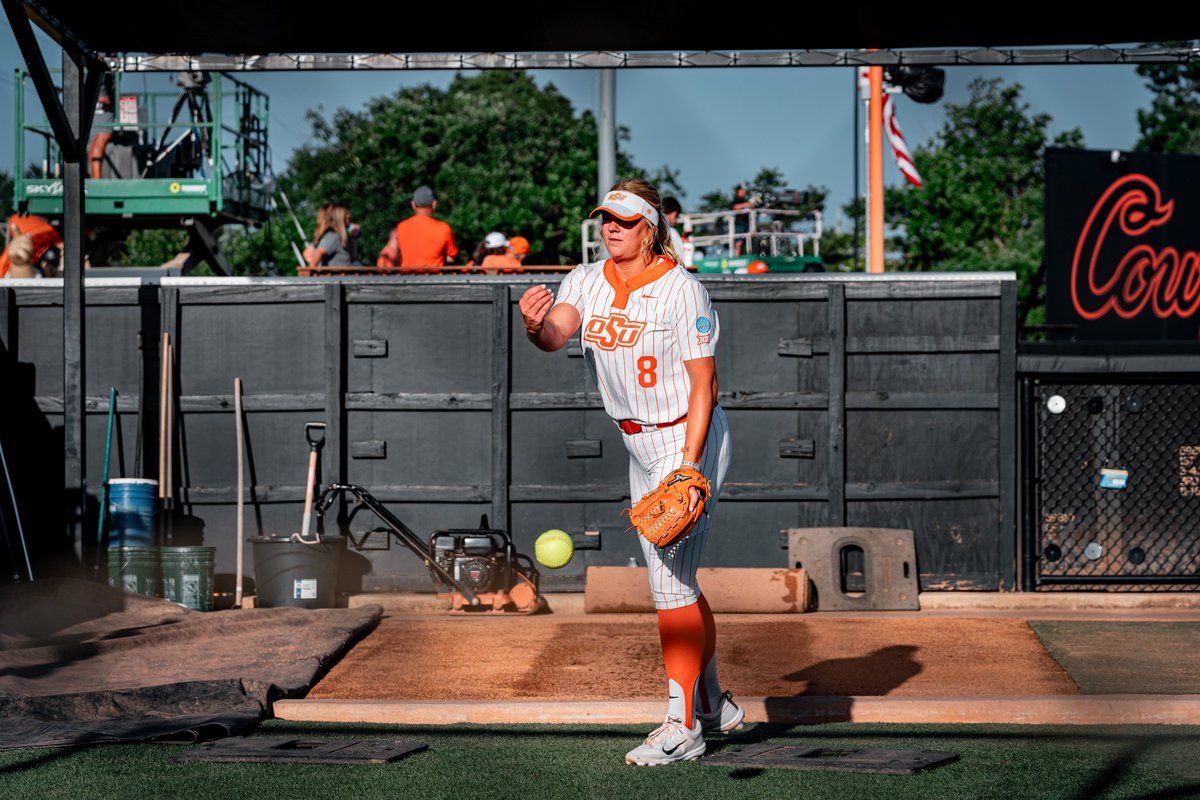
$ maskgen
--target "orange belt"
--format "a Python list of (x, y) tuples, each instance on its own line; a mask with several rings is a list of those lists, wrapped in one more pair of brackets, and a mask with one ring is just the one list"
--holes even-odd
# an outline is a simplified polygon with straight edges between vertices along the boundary
[(624, 433), (632, 435), (651, 430), (668, 428), (686, 421), (687, 417), (686, 414), (675, 421), (657, 424), (644, 425), (633, 420), (613, 420)]

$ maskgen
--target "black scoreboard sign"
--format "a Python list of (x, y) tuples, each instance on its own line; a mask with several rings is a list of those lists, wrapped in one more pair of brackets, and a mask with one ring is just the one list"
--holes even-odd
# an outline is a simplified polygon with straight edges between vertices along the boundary
[(1045, 222), (1046, 306), (1048, 324), (1074, 326), (1074, 338), (1111, 341), (1198, 340), (1200, 336), (1200, 156), (1048, 148), (1046, 152)]

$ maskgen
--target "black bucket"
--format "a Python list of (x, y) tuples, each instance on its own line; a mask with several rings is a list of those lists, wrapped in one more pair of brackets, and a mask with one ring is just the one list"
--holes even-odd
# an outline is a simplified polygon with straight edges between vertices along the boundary
[(334, 608), (336, 603), (336, 581), (340, 559), (345, 547), (345, 540), (342, 536), (322, 537), (319, 543), (307, 544), (282, 536), (249, 538), (252, 548), (258, 607)]

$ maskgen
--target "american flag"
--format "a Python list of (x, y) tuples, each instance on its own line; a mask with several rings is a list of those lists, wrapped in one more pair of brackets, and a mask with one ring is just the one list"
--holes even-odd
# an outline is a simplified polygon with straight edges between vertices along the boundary
[(921, 177), (913, 162), (911, 154), (900, 130), (895, 113), (895, 107), (890, 94), (884, 94), (883, 101), (883, 126), (891, 145), (893, 154), (897, 167), (907, 180), (918, 188), (924, 186)]
[[(912, 159), (911, 153), (901, 133), (895, 112), (895, 107), (890, 93), (884, 91), (883, 96), (883, 127), (891, 146), (895, 162), (902, 175), (911, 183), (920, 189), (923, 185), (923, 181)], [(861, 71), (860, 85), (865, 96), (869, 92), (868, 70), (864, 67)]]

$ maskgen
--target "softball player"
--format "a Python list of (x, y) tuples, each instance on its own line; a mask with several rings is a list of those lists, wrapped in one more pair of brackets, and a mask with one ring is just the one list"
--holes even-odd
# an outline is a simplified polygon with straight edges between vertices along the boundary
[[(683, 267), (671, 241), (656, 189), (642, 180), (626, 180), (616, 184), (592, 214), (602, 216), (602, 235), (611, 259), (575, 267), (562, 282), (556, 299), (544, 286), (534, 286), (519, 301), (528, 338), (541, 350), (556, 351), (580, 329), (585, 361), (601, 393), (605, 409), (621, 430), (630, 458), (631, 503), (635, 503), (681, 465), (696, 468), (710, 480), (712, 495), (706, 502), (707, 514), (683, 540), (662, 550), (640, 537), (657, 614), (670, 696), (665, 722), (625, 756), (627, 763), (650, 765), (698, 758), (705, 750), (703, 732), (727, 731), (741, 726), (744, 713), (720, 687), (715, 659), (715, 626), (709, 606), (697, 586), (696, 571), (730, 459), (730, 441), (726, 415), (716, 403), (715, 349), (720, 327), (705, 288)], [(699, 498), (699, 489), (692, 489), (694, 504)]]

